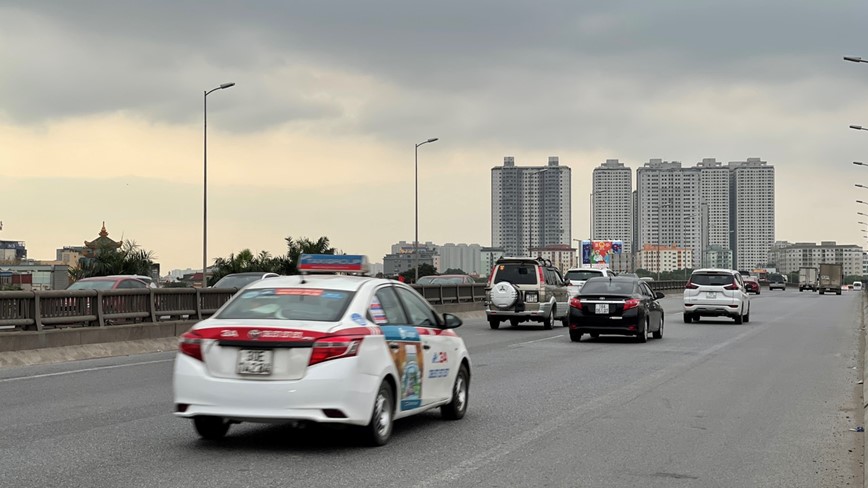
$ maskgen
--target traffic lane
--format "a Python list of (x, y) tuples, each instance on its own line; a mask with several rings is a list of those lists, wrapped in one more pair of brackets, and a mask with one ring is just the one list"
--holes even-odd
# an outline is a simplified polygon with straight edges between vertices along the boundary
[[(563, 329), (545, 332), (564, 335), (555, 340), (523, 344), (475, 354), (470, 410), (464, 421), (446, 423), (435, 412), (397, 423), (392, 443), (381, 449), (364, 449), (345, 431), (326, 429), (299, 430), (283, 426), (235, 425), (224, 443), (214, 444), (197, 440), (189, 422), (171, 416), (170, 367), (151, 365), (128, 365), (147, 381), (157, 378), (164, 382), (163, 394), (139, 388), (129, 388), (119, 409), (145, 408), (122, 422), (103, 422), (98, 416), (74, 418), (81, 425), (76, 431), (19, 443), (14, 449), (4, 447), (3, 470), (24, 486), (44, 486), (62, 479), (64, 486), (152, 485), (169, 486), (262, 486), (280, 479), (283, 486), (327, 486), (361, 479), (386, 486), (404, 486), (431, 480), (464, 478), (482, 465), (498, 460), (489, 454), (503, 451), (506, 458), (538, 456), (524, 448), (534, 441), (553, 436), (569, 423), (601, 406), (626, 404), (636, 393), (655, 387), (647, 377), (656, 373), (656, 382), (689, 369), (692, 363), (727, 345), (726, 340), (764, 327), (760, 320), (751, 326), (734, 326), (731, 322), (670, 325), (665, 339), (639, 345), (613, 338), (614, 343), (595, 341), (570, 344)], [(103, 378), (95, 372), (34, 379), (52, 384), (62, 379), (76, 383), (68, 388), (94, 391), (91, 382), (118, 380), (114, 386), (122, 391), (132, 379), (114, 372)], [(399, 459), (407, 469), (383, 468), (385, 461)], [(564, 473), (558, 485), (570, 485), (577, 473)], [(635, 362), (652, 365), (639, 376), (631, 365)], [(108, 393), (92, 394), (91, 405), (98, 405)], [(55, 409), (66, 409), (61, 398)]]
[(614, 385), (607, 393), (588, 394), (592, 400), (537, 425), (534, 429), (466, 460), (457, 469), (445, 470), (428, 478), (429, 487), (437, 480), (468, 486), (838, 486), (861, 484), (862, 435), (847, 430), (861, 424), (861, 385), (855, 384), (859, 377), (857, 372), (861, 297), (800, 296), (789, 291), (756, 303), (759, 319), (751, 325), (731, 326), (715, 323), (681, 324), (669, 338), (679, 341), (683, 332), (725, 329), (742, 332), (681, 363), (656, 370), (649, 362), (655, 358), (639, 353), (635, 358), (640, 379), (632, 384)]

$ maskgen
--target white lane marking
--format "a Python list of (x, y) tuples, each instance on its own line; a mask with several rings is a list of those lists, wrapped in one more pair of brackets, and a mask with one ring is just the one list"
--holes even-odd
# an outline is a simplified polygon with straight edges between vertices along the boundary
[(174, 357), (173, 359), (148, 361), (133, 363), (117, 365), (103, 366), (70, 371), (50, 373), (28, 376), (0, 379), (0, 383), (22, 380), (58, 376), (79, 373), (118, 368), (159, 363), (170, 362), (174, 361)]
[(535, 441), (580, 418), (586, 420), (577, 422), (581, 425), (589, 422), (599, 415), (596, 411), (606, 411), (610, 405), (622, 405), (632, 401), (679, 374), (711, 359), (715, 353), (761, 332), (765, 328), (753, 328), (724, 342), (703, 350), (696, 356), (643, 377), (639, 381), (625, 385), (570, 409), (512, 437), (507, 441), (467, 459), (448, 469), (438, 472), (414, 485), (422, 488), (442, 486), (463, 478), (483, 467), (491, 464)]
[(566, 335), (563, 334), (544, 338), (530, 341), (522, 342), (514, 344), (509, 345), (508, 347), (516, 347), (527, 344), (535, 343), (562, 337), (566, 337), (564, 336)]

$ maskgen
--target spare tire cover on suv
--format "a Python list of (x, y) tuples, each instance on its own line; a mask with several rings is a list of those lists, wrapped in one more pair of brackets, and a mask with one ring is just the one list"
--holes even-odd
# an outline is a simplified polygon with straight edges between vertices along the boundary
[(490, 292), (491, 302), (496, 306), (500, 308), (508, 308), (514, 305), (518, 299), (519, 293), (516, 287), (512, 283), (506, 282), (499, 282), (493, 286)]

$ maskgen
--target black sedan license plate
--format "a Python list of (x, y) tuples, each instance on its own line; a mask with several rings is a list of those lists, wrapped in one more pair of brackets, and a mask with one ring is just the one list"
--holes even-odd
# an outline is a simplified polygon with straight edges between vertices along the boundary
[(239, 351), (238, 361), (236, 370), (238, 374), (247, 375), (271, 375), (273, 366), (273, 351), (261, 349), (244, 349)]

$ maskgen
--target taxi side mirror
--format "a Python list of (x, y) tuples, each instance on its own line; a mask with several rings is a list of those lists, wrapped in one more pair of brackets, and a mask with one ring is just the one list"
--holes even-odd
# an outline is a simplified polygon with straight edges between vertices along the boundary
[(449, 313), (443, 313), (444, 324), (443, 328), (448, 329), (460, 327), (464, 322), (457, 316), (453, 314)]
[(655, 299), (661, 299), (665, 297), (665, 294), (661, 292), (657, 291), (656, 293), (655, 291)]

